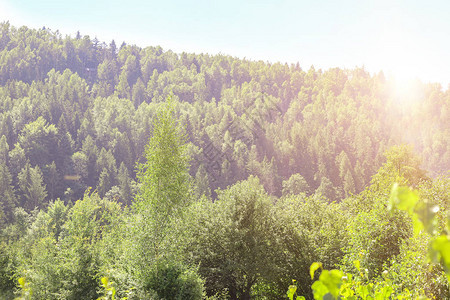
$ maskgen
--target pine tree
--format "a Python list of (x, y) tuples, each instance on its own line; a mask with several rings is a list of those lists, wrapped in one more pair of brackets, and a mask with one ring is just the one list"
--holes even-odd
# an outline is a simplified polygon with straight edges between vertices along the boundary
[(339, 176), (341, 180), (345, 180), (344, 179), (348, 172), (349, 171), (352, 169), (351, 163), (345, 151), (342, 151), (336, 158), (336, 165), (338, 165), (339, 169)]
[(15, 146), (9, 153), (10, 170), (13, 177), (13, 182), (16, 187), (17, 185), (17, 177), (20, 172), (25, 166), (28, 160), (25, 154), (25, 152), (23, 148), (22, 148), (18, 142)]
[(258, 157), (258, 152), (256, 146), (257, 145), (252, 145), (250, 149), (247, 164), (247, 170), (249, 175), (258, 175), (259, 173), (260, 164), (259, 161)]
[(87, 173), (86, 185), (93, 187), (96, 185), (97, 177), (100, 173), (97, 173), (97, 159), (99, 155), (99, 151), (97, 146), (96, 145), (94, 140), (89, 134), (84, 140), (82, 144), (82, 150), (81, 152), (86, 155), (87, 161), (86, 167)]
[(123, 161), (120, 165), (118, 173), (118, 180), (121, 198), (124, 204), (129, 205), (131, 204), (131, 189), (129, 173), (127, 168), (124, 163)]
[(47, 195), (45, 184), (44, 185), (42, 172), (38, 166), (32, 167), (27, 163), (18, 176), (20, 190), (21, 190), (23, 198), (22, 199), (22, 205), (30, 210), (41, 207)]
[(60, 183), (61, 183), (60, 179), (61, 179), (56, 166), (54, 160), (51, 164), (47, 165), (45, 169), (44, 168), (46, 186), (47, 186), (48, 195), (50, 200), (54, 200), (58, 197), (55, 195), (60, 195)]
[(4, 112), (2, 120), (0, 124), (0, 133), (3, 137), (4, 134), (6, 136), (7, 144), (12, 145), (16, 142), (17, 138), (16, 134), (14, 132), (14, 127), (12, 119), (10, 114), (6, 112)]
[(343, 188), (346, 196), (349, 196), (356, 193), (356, 189), (354, 180), (350, 170), (348, 170), (345, 175), (344, 177), (343, 184)]
[(116, 92), (117, 92), (119, 97), (124, 98), (130, 99), (130, 88), (125, 71), (122, 71), (119, 77), (119, 82), (117, 86), (116, 87)]
[(364, 174), (363, 170), (359, 161), (356, 162), (354, 173), (355, 171), (355, 175), (354, 179), (356, 192), (359, 192), (363, 190), (364, 188), (365, 183), (364, 180)]
[(277, 171), (275, 162), (274, 157), (269, 161), (266, 156), (264, 158), (260, 165), (260, 170), (259, 172), (261, 180), (262, 183), (267, 192), (272, 195), (275, 195), (277, 191), (281, 191), (278, 187), (279, 182), (278, 181)]
[(231, 163), (225, 158), (222, 163), (221, 168), (221, 186), (227, 187), (231, 182), (232, 178), (232, 174)]
[(8, 154), (9, 150), (9, 146), (7, 142), (6, 137), (4, 134), (0, 139), (0, 163), (3, 163), (7, 165), (9, 163)]
[(110, 44), (110, 58), (112, 59), (116, 59), (117, 57), (117, 47), (115, 42), (114, 39), (113, 39)]
[(146, 95), (145, 90), (146, 88), (144, 84), (141, 79), (139, 77), (135, 85), (133, 86), (132, 91), (132, 100), (134, 104), (135, 108), (137, 108), (141, 103), (145, 101)]
[(55, 162), (59, 172), (65, 175), (69, 175), (72, 168), (72, 163), (71, 158), (73, 146), (74, 143), (70, 134), (67, 129), (67, 127), (64, 115), (62, 115), (58, 123), (58, 131), (57, 138), (58, 142), (57, 147), (56, 158)]
[(209, 182), (208, 175), (206, 171), (206, 169), (203, 164), (201, 165), (200, 165), (196, 173), (195, 177), (196, 197), (199, 198), (204, 195), (208, 198), (212, 197), (211, 196), (211, 191), (209, 187)]
[(112, 182), (111, 175), (106, 168), (102, 168), (104, 169), (101, 171), (97, 187), (97, 191), (100, 197), (104, 197), (106, 193), (110, 190), (113, 185)]
[(11, 222), (13, 219), (13, 211), (16, 204), (16, 198), (14, 189), (12, 185), (12, 177), (10, 173), (6, 164), (0, 161), (0, 189), (1, 193), (0, 200), (0, 225), (4, 222)]
[(327, 198), (328, 200), (333, 201), (334, 201), (336, 196), (336, 192), (334, 187), (331, 181), (326, 177), (322, 177), (320, 186), (318, 187), (316, 191), (316, 195), (321, 195)]
[(105, 169), (108, 173), (108, 177), (110, 178), (110, 183), (115, 186), (117, 173), (116, 161), (113, 154), (112, 154), (111, 150), (106, 151), (106, 149), (102, 148), (98, 157), (97, 162), (97, 170), (98, 174), (101, 174)]

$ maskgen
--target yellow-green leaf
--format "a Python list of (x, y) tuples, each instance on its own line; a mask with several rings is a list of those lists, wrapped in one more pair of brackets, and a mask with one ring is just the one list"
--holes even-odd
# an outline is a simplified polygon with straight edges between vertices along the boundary
[(105, 286), (106, 287), (108, 283), (108, 278), (107, 277), (103, 277), (102, 276), (101, 281), (104, 287)]
[(420, 221), (417, 214), (413, 214), (412, 217), (413, 222), (413, 226), (414, 236), (417, 237), (422, 230), (423, 232), (424, 227), (423, 223)]
[(432, 242), (432, 249), (437, 250), (443, 259), (446, 267), (448, 268), (447, 272), (449, 272), (450, 268), (450, 241), (449, 237), (445, 235), (442, 235), (438, 237)]
[(354, 262), (353, 260), (353, 263), (357, 270), (360, 272), (360, 261), (359, 260), (355, 260)]
[(293, 285), (290, 285), (288, 290), (287, 294), (290, 299), (293, 299), (293, 297), (297, 289), (297, 286)]
[(330, 293), (336, 298), (338, 297), (339, 293), (340, 287), (342, 283), (343, 272), (339, 270), (334, 269), (329, 271), (327, 270), (322, 271), (321, 275), (320, 275), (319, 279), (327, 288)]
[(18, 280), (19, 284), (23, 289), (25, 285), (25, 283), (26, 281), (24, 277), (20, 277)]
[(410, 214), (412, 214), (417, 203), (419, 199), (418, 194), (414, 191), (407, 187), (399, 187), (397, 183), (395, 183), (392, 188), (390, 198), (388, 209), (391, 210), (395, 207), (400, 210), (406, 211)]
[(315, 271), (320, 268), (322, 268), (322, 263), (318, 262), (313, 262), (315, 263), (311, 264), (310, 268), (310, 272), (311, 280), (315, 279), (314, 278)]

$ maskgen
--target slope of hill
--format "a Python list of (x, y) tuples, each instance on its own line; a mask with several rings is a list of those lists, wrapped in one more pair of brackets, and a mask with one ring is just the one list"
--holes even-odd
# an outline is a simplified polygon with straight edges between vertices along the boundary
[(31, 210), (59, 197), (67, 201), (80, 198), (88, 187), (96, 188), (100, 195), (130, 203), (135, 177), (135, 163), (142, 159), (144, 148), (151, 134), (151, 125), (156, 107), (171, 94), (177, 102), (176, 112), (190, 139), (191, 173), (200, 189), (197, 193), (215, 196), (215, 189), (225, 187), (251, 175), (258, 176), (269, 194), (279, 196), (294, 185), (307, 194), (320, 192), (335, 201), (362, 191), (384, 160), (382, 153), (391, 145), (410, 142), (423, 161), (422, 167), (433, 177), (448, 172), (450, 165), (450, 128), (449, 124), (450, 90), (443, 91), (440, 85), (417, 83), (413, 103), (399, 98), (392, 91), (392, 83), (386, 80), (382, 72), (373, 76), (361, 68), (350, 70), (332, 69), (323, 71), (296, 65), (245, 60), (222, 55), (175, 53), (157, 47), (117, 46), (113, 40), (109, 45), (79, 34), (74, 38), (46, 29), (15, 28), (3, 22), (0, 27), (0, 170), (8, 196), (2, 200), (6, 217), (11, 215), (12, 202)]

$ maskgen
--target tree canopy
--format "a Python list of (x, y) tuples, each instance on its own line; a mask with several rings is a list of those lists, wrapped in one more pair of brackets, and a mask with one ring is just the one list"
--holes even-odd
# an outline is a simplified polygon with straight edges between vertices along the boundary
[(74, 37), (61, 35), (60, 31), (15, 27), (4, 21), (0, 28), (0, 298), (55, 299), (279, 299), (297, 292), (310, 299), (320, 296), (380, 297), (449, 299), (449, 213), (450, 126), (449, 119), (450, 89), (445, 90), (438, 84), (417, 82), (415, 102), (407, 105), (391, 92), (392, 83), (381, 72), (372, 75), (363, 68), (323, 70), (294, 64), (255, 61), (223, 55), (176, 53), (157, 46), (141, 47), (124, 43), (118, 48), (115, 41), (104, 43), (79, 33)]

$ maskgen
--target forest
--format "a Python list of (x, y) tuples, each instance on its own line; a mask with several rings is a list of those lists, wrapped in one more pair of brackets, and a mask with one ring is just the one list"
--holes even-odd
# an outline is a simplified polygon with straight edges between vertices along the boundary
[(450, 88), (444, 89), (440, 84), (416, 82), (409, 93), (398, 93), (395, 81), (385, 77), (382, 71), (372, 75), (365, 68), (317, 70), (312, 66), (247, 60), (224, 55), (176, 53), (157, 46), (147, 47), (103, 42), (78, 32), (73, 38), (49, 29), (17, 28), (4, 21), (0, 26), (0, 299), (397, 299), (450, 299)]

